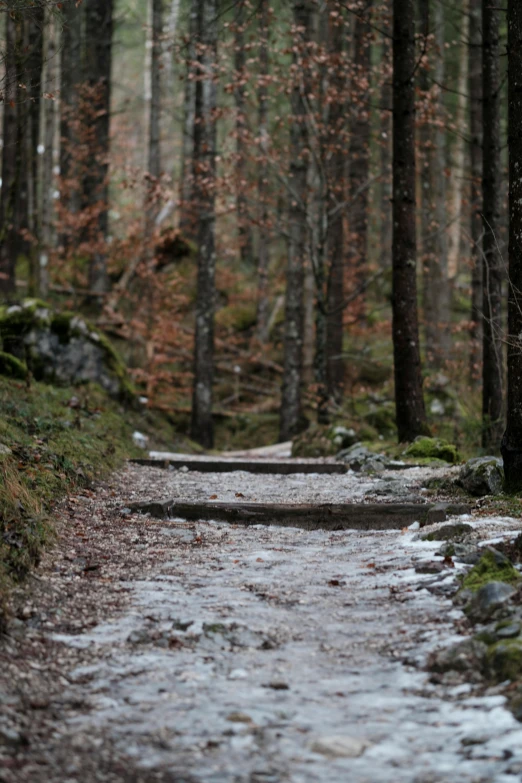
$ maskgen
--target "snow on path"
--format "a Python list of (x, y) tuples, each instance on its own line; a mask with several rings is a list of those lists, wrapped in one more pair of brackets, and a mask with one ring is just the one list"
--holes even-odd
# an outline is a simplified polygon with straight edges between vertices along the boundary
[[(294, 503), (422, 496), (423, 469), (405, 471), (399, 476), (261, 476), (244, 473), (202, 474), (129, 466), (105, 484), (62, 502), (57, 510), (62, 532), (58, 544), (46, 554), (39, 572), (19, 594), (10, 634), (0, 649), (0, 781), (7, 783), (462, 783), (499, 783), (522, 780), (522, 727), (505, 708), (497, 689), (432, 685), (422, 667), (429, 650), (460, 638), (462, 615), (444, 595), (427, 590), (435, 582), (452, 590), (454, 571), (422, 577), (414, 569), (421, 560), (432, 560), (438, 544), (421, 542), (416, 532), (334, 532), (156, 520), (125, 511), (130, 501), (172, 497), (196, 500), (217, 496), (232, 503), (237, 493), (248, 500), (283, 500)], [(507, 518), (465, 518), (493, 541), (519, 527), (519, 521)]]
[[(455, 638), (454, 620), (461, 616), (450, 601), (421, 588), (434, 578), (414, 573), (415, 560), (432, 559), (438, 544), (419, 543), (412, 533), (311, 532), (277, 527), (244, 528), (217, 523), (188, 523), (178, 520), (157, 523), (156, 533), (172, 551), (172, 558), (121, 585), (131, 590), (131, 599), (125, 612), (80, 634), (54, 634), (55, 640), (75, 648), (95, 651), (92, 663), (76, 668), (69, 677), (81, 686), (89, 707), (69, 715), (59, 731), (63, 742), (73, 735), (93, 751), (108, 740), (132, 766), (157, 780), (208, 783), (469, 783), (501, 783), (522, 780), (522, 727), (503, 706), (504, 698), (493, 693), (479, 698), (462, 686), (450, 690), (429, 684), (426, 673), (413, 663), (422, 663), (428, 651)], [(326, 499), (333, 493), (344, 500), (347, 477), (257, 477), (245, 475), (178, 474), (133, 468), (124, 473), (128, 500), (149, 490), (196, 499), (219, 491), (221, 500), (247, 487), (253, 499)], [(72, 764), (69, 779), (87, 781)]]

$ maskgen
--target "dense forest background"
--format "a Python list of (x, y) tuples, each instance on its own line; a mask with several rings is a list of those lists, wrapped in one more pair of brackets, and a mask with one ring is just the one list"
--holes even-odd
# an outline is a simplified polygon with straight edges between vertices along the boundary
[(0, 289), (7, 305), (29, 296), (48, 301), (59, 311), (81, 310), (104, 331), (123, 356), (147, 405), (165, 412), (174, 424), (205, 446), (250, 446), (294, 437), (314, 421), (314, 438), (335, 422), (354, 427), (359, 439), (382, 444), (397, 439), (404, 441), (428, 432), (450, 439), (467, 453), (498, 451), (504, 429), (506, 385), (508, 270), (507, 25), (505, 12), (482, 1), (378, 0), (240, 0), (227, 4), (211, 0), (101, 0), (60, 2), (0, 2), (2, 69), (2, 186), (0, 200)]

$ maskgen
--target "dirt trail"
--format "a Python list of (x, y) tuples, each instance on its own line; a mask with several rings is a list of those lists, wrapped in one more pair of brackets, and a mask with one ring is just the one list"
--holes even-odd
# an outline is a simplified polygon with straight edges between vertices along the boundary
[[(62, 504), (63, 537), (27, 590), (20, 593), (12, 635), (0, 649), (0, 780), (9, 783), (68, 783), (74, 781), (159, 781), (205, 783), (362, 783), (509, 782), (522, 779), (522, 727), (503, 706), (504, 698), (493, 690), (474, 694), (466, 684), (445, 688), (430, 684), (422, 665), (429, 650), (455, 639), (465, 623), (447, 597), (455, 578), (453, 570), (436, 577), (416, 574), (415, 565), (432, 557), (438, 545), (419, 542), (414, 532), (326, 532), (151, 520), (121, 511), (131, 500), (176, 494), (181, 498), (248, 496), (265, 500), (282, 497), (294, 502), (383, 495), (392, 478), (363, 479), (352, 476), (275, 478), (245, 474), (203, 475), (129, 467), (105, 486)], [(515, 519), (474, 521), (492, 535), (517, 526)], [(399, 479), (405, 493), (418, 492), (420, 472), (406, 471)]]

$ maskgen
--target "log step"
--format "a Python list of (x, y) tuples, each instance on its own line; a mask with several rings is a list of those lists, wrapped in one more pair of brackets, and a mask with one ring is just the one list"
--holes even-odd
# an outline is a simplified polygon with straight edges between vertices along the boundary
[(270, 460), (213, 459), (192, 458), (186, 459), (178, 458), (172, 459), (136, 458), (129, 461), (134, 464), (169, 469), (186, 467), (191, 471), (222, 473), (241, 471), (260, 474), (275, 474), (286, 475), (299, 473), (312, 474), (345, 474), (348, 470), (348, 465), (338, 462), (304, 462), (277, 460)]
[(339, 504), (287, 504), (213, 501), (209, 502), (181, 502), (174, 500), (135, 502), (128, 507), (133, 511), (147, 514), (160, 519), (179, 518), (198, 521), (219, 521), (248, 526), (259, 524), (301, 528), (307, 530), (386, 530), (401, 529), (417, 522), (422, 526), (445, 521), (449, 515), (470, 514), (470, 507), (464, 504), (446, 503), (429, 504), (425, 503)]

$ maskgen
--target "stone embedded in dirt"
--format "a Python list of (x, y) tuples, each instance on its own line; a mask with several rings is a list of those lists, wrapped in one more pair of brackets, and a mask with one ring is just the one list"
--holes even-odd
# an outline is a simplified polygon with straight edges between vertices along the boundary
[(459, 522), (459, 523), (445, 525), (423, 536), (423, 540), (430, 541), (452, 541), (474, 532), (474, 530), (472, 526), (466, 523)]
[(463, 641), (444, 649), (432, 653), (428, 659), (427, 668), (430, 671), (436, 673), (444, 673), (449, 671), (466, 672), (472, 672), (477, 673), (482, 671), (484, 666), (488, 649), (487, 644), (475, 639), (467, 639)]
[(463, 467), (455, 483), (464, 489), (470, 494), (476, 496), (483, 496), (493, 494), (500, 494), (503, 489), (503, 482), (504, 478), (503, 469), (503, 463), (501, 459), (493, 456), (485, 456), (469, 460)]
[(311, 751), (330, 758), (354, 758), (362, 755), (371, 744), (366, 740), (348, 736), (326, 736), (315, 739), (310, 746)]
[(486, 623), (496, 614), (505, 607), (510, 598), (516, 593), (515, 589), (507, 583), (494, 581), (485, 585), (476, 592), (471, 600), (465, 607), (465, 613), (472, 622), (479, 623)]
[(349, 465), (350, 469), (356, 472), (378, 472), (383, 470), (387, 467), (388, 459), (385, 455), (372, 452), (365, 446), (361, 443), (357, 443), (347, 449), (344, 449), (336, 455), (336, 460), (341, 461)]
[(435, 554), (442, 557), (450, 557), (459, 562), (470, 565), (476, 564), (480, 559), (484, 551), (479, 547), (472, 544), (468, 544), (455, 542), (448, 542), (441, 547)]
[(499, 683), (508, 680), (513, 681), (519, 679), (522, 673), (522, 639), (516, 638), (514, 639), (502, 640), (490, 647), (487, 658), (488, 671)]
[(415, 567), (415, 572), (419, 574), (436, 574), (440, 573), (445, 570), (444, 564), (440, 562), (435, 561), (433, 562), (424, 563)]
[(497, 627), (495, 632), (498, 639), (508, 639), (517, 637), (521, 631), (521, 624), (518, 622), (511, 622), (506, 625), (501, 625), (501, 627)]

